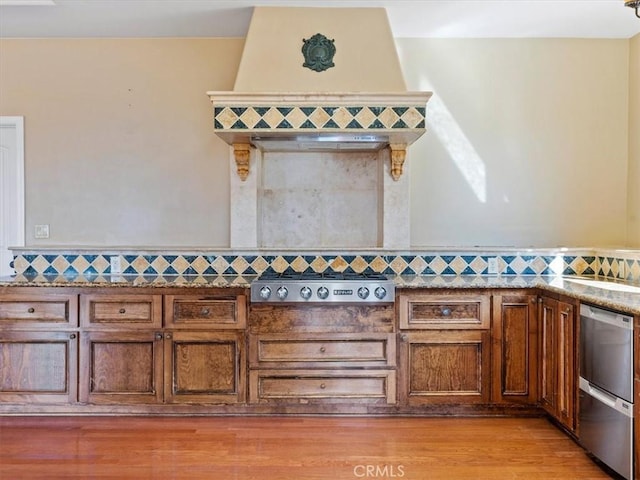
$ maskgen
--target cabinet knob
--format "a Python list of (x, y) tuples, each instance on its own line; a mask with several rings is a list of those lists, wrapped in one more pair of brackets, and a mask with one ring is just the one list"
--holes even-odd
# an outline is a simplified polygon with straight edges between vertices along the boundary
[(126, 313), (126, 309), (124, 308), (120, 308), (119, 312), (120, 314), (124, 314)]
[(400, 340), (403, 342), (407, 342), (408, 338), (408, 335), (407, 334), (404, 334), (400, 335)]
[(32, 307), (31, 306), (28, 310), (28, 313), (34, 313), (35, 311), (36, 310)]
[(201, 315), (204, 316), (208, 316), (210, 314), (210, 310), (207, 308), (203, 308), (201, 311)]
[(326, 389), (326, 385), (325, 383), (321, 383), (320, 386), (321, 389)]
[(320, 349), (320, 350), (321, 353), (325, 353), (326, 351), (326, 349), (323, 345)]
[(161, 333), (156, 333), (155, 337), (159, 340), (163, 338), (163, 334)]
[(73, 333), (69, 336), (71, 340), (72, 338), (72, 340), (76, 338), (76, 334), (74, 333)]
[(451, 314), (451, 309), (449, 308), (444, 308), (441, 310), (441, 314), (444, 316), (450, 316)]
[(168, 334), (165, 334), (165, 338), (167, 339), (171, 339), (172, 337), (172, 335), (170, 333), (166, 333)]

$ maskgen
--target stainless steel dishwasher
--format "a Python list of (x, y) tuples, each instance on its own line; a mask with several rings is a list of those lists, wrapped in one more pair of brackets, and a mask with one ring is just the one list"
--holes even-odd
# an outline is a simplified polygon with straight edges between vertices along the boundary
[(612, 469), (627, 479), (633, 479), (633, 316), (582, 304), (580, 308), (580, 332), (579, 351), (580, 357), (579, 440), (583, 447)]

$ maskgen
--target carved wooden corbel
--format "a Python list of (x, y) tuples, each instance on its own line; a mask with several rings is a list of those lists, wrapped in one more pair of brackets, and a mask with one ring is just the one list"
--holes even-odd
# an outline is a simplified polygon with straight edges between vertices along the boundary
[(247, 178), (249, 173), (249, 167), (250, 151), (251, 147), (250, 144), (242, 143), (233, 143), (234, 155), (237, 168), (237, 173), (240, 179), (244, 182)]
[(389, 146), (391, 154), (391, 175), (394, 181), (398, 181), (403, 172), (403, 166), (406, 156), (406, 144), (390, 144)]

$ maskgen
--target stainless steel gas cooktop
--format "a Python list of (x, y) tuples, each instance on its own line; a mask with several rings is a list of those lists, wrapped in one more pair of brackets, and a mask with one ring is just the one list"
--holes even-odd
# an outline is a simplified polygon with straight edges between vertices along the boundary
[(369, 274), (334, 272), (317, 273), (313, 272), (303, 273), (284, 273), (266, 272), (251, 284), (251, 301), (255, 303), (280, 303), (284, 302), (309, 303), (385, 303), (394, 302), (395, 290), (394, 282), (385, 275), (373, 273)]

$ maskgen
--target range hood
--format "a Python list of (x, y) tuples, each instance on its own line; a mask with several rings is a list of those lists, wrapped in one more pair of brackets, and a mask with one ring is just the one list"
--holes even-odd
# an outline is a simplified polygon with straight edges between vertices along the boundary
[[(378, 151), (387, 148), (391, 151), (393, 179), (401, 175), (407, 147), (425, 132), (426, 104), (432, 93), (407, 91), (385, 9), (381, 8), (317, 8), (255, 7), (246, 40), (233, 91), (207, 91), (213, 106), (214, 132), (233, 148), (239, 177), (244, 180), (248, 172), (251, 148), (263, 151), (335, 152)], [(336, 57), (327, 58), (322, 71), (310, 67), (305, 49), (308, 41), (320, 37), (325, 42), (316, 48), (313, 60), (332, 52)]]

